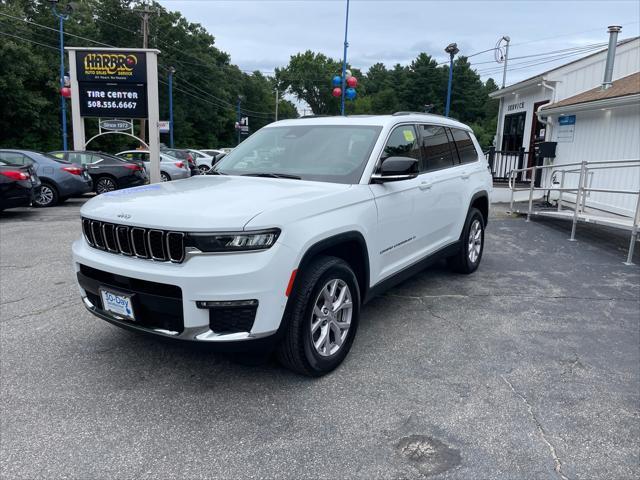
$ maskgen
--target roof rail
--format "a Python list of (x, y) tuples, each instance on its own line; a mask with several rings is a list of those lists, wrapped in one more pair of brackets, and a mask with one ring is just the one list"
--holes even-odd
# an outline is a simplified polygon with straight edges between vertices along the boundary
[(441, 117), (445, 118), (449, 118), (451, 117), (446, 117), (443, 115), (432, 113), (413, 111), (400, 111), (392, 113), (392, 116), (416, 115), (425, 115)]

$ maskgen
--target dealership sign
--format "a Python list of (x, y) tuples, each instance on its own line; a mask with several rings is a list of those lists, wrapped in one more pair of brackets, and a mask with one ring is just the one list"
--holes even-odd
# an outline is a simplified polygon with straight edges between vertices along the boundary
[(114, 120), (104, 120), (100, 121), (99, 125), (101, 130), (116, 131), (124, 131), (132, 129), (132, 123), (128, 121), (124, 120), (112, 119)]
[(103, 82), (134, 83), (144, 83), (147, 81), (146, 60), (145, 53), (141, 52), (86, 51), (80, 51), (76, 56), (76, 66), (77, 78), (79, 82)]
[(143, 118), (147, 118), (147, 105), (146, 88), (144, 84), (116, 84), (97, 82), (83, 82), (79, 84), (80, 110), (82, 117), (110, 117)]

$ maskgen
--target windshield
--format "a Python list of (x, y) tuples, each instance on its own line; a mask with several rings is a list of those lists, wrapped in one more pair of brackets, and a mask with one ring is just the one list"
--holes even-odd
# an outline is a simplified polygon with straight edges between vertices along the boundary
[(294, 126), (264, 128), (243, 142), (216, 165), (215, 172), (230, 175), (251, 175), (280, 176), (315, 181), (349, 184), (358, 183), (381, 129), (377, 126), (319, 125), (298, 125)]

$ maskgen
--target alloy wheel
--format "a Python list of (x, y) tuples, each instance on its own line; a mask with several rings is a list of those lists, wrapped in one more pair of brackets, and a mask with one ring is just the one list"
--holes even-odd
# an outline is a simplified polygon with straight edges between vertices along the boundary
[(482, 227), (480, 221), (476, 218), (471, 225), (469, 230), (468, 245), (468, 257), (471, 263), (474, 264), (476, 263), (480, 255), (482, 246)]
[(40, 193), (35, 199), (35, 203), (41, 206), (46, 206), (52, 203), (54, 198), (54, 193), (51, 187), (43, 184), (40, 189)]
[(334, 355), (339, 351), (346, 340), (351, 323), (353, 308), (352, 294), (347, 283), (340, 279), (332, 279), (324, 285), (314, 303), (311, 321), (310, 330), (312, 343), (316, 351), (320, 356), (327, 357)]
[(201, 165), (197, 167), (201, 173), (201, 174), (205, 174), (211, 169), (207, 166), (205, 165)]
[(117, 186), (113, 180), (109, 178), (100, 178), (96, 185), (96, 193), (99, 194), (116, 190)]

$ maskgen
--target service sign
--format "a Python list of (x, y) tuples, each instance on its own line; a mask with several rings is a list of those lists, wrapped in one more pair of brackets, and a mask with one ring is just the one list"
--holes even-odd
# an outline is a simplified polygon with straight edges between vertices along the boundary
[(79, 83), (79, 90), (80, 112), (82, 117), (114, 117), (137, 118), (147, 118), (147, 96), (146, 85), (142, 84), (115, 84), (84, 82)]
[(131, 130), (132, 126), (131, 122), (125, 120), (113, 119), (107, 120), (101, 120), (99, 125), (102, 130), (116, 131), (122, 131)]
[(83, 51), (78, 51), (76, 55), (76, 64), (78, 81), (83, 82), (91, 81), (102, 82), (106, 81), (110, 82), (129, 83), (143, 83), (147, 81), (146, 70), (146, 57), (144, 52)]

